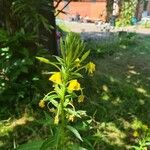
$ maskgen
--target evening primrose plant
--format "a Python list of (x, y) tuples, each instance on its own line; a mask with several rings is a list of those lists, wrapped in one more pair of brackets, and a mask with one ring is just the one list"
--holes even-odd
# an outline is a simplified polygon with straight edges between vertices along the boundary
[[(86, 112), (82, 110), (76, 110), (75, 105), (73, 104), (83, 102), (85, 97), (83, 93), (83, 88), (81, 84), (79, 79), (84, 77), (81, 73), (81, 70), (85, 70), (89, 75), (93, 75), (93, 74), (95, 70), (95, 65), (93, 62), (85, 63), (85, 61), (88, 56), (90, 52), (91, 51), (85, 51), (85, 45), (83, 41), (81, 40), (79, 35), (74, 33), (69, 33), (64, 40), (62, 39), (61, 38), (60, 45), (61, 56), (54, 56), (56, 60), (55, 62), (52, 62), (45, 58), (41, 57), (35, 57), (40, 61), (48, 64), (51, 65), (56, 68), (56, 71), (52, 72), (50, 72), (49, 82), (51, 82), (53, 86), (53, 90), (48, 93), (44, 97), (39, 103), (39, 107), (43, 108), (46, 107), (52, 113), (54, 125), (58, 128), (53, 138), (51, 138), (45, 143), (47, 144), (43, 143), (42, 148), (46, 145), (52, 149), (57, 150), (67, 150), (77, 148), (77, 149), (82, 148), (77, 144), (78, 142), (77, 141), (83, 142), (82, 138), (77, 130), (72, 126), (71, 125), (77, 118), (81, 118), (84, 116), (86, 116)], [(74, 140), (70, 138), (69, 133), (70, 132), (72, 132), (78, 140)]]

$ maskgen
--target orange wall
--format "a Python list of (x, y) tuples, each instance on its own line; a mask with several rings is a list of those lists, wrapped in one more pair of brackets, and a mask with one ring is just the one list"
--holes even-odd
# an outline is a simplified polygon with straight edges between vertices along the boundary
[[(59, 17), (62, 18), (68, 19), (69, 17), (78, 13), (80, 16), (85, 17), (87, 16), (92, 19), (98, 19), (105, 20), (106, 16), (106, 2), (104, 1), (100, 2), (72, 2), (63, 10), (68, 13), (66, 14), (68, 15), (60, 14)], [(61, 2), (58, 8), (59, 9), (60, 9), (66, 4), (65, 2)]]

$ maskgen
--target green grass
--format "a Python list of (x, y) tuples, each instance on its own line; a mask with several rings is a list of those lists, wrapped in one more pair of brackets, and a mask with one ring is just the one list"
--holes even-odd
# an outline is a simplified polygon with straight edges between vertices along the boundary
[(149, 21), (140, 25), (143, 27), (146, 28), (150, 28), (150, 22)]
[(129, 32), (121, 31), (119, 32), (110, 34), (110, 35), (109, 39), (105, 39), (98, 41), (90, 41), (86, 42), (86, 48), (91, 50), (91, 57), (92, 55), (94, 60), (96, 56), (101, 57), (108, 55), (111, 55), (117, 52), (123, 51), (129, 48), (133, 47), (138, 43), (137, 39), (138, 35), (136, 33), (132, 32)]
[[(116, 50), (112, 56), (107, 54), (102, 57), (98, 57), (94, 58), (92, 56), (94, 62), (96, 63), (97, 69), (96, 73), (93, 78), (87, 77), (86, 81), (90, 84), (85, 83), (86, 85), (86, 90), (85, 90), (88, 94), (88, 98), (85, 103), (85, 107), (87, 111), (90, 115), (94, 114), (94, 117), (97, 122), (96, 127), (96, 131), (94, 131), (94, 134), (98, 135), (98, 141), (95, 147), (96, 150), (115, 150), (132, 149), (131, 146), (138, 145), (138, 140), (141, 139), (146, 138), (147, 135), (150, 139), (150, 48), (150, 37), (138, 37), (136, 45), (128, 45), (126, 49), (122, 50)], [(134, 137), (134, 133), (136, 130), (139, 134), (138, 137)], [(149, 127), (149, 129), (146, 128)]]

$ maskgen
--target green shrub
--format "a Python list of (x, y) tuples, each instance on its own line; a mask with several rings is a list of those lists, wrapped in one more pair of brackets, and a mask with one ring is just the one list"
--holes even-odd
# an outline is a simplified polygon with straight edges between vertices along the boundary
[(127, 46), (135, 44), (137, 39), (137, 34), (133, 32), (120, 31), (118, 35), (119, 37), (119, 41), (120, 45), (124, 45)]
[(133, 16), (134, 18), (137, 2), (139, 1), (135, 0), (129, 1), (130, 0), (126, 0), (122, 1), (122, 3), (121, 12), (116, 24), (116, 26), (120, 27), (121, 26), (126, 26), (131, 25), (131, 20)]
[[(2, 106), (4, 105), (5, 106), (6, 101), (10, 103), (5, 107), (12, 108), (7, 110), (13, 110), (13, 112), (15, 112), (11, 106), (17, 106), (19, 101), (24, 100), (21, 102), (26, 103), (28, 103), (32, 101), (35, 97), (40, 97), (41, 92), (43, 96), (43, 92), (37, 88), (41, 87), (42, 83), (39, 82), (39, 78), (41, 78), (41, 70), (39, 66), (40, 65), (35, 59), (35, 55), (39, 52), (38, 47), (36, 44), (36, 37), (31, 34), (27, 34), (22, 31), (17, 32), (13, 35), (12, 36), (8, 36), (6, 32), (2, 30), (1, 29), (0, 36), (0, 94)], [(44, 81), (42, 87), (44, 87)]]

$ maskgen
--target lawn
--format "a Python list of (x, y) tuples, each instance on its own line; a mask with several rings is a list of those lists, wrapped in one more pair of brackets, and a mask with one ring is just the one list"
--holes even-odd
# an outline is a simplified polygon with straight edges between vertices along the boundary
[(128, 149), (132, 149), (131, 146), (140, 144), (138, 142), (143, 140), (143, 145), (146, 140), (150, 140), (150, 130), (148, 129), (150, 126), (150, 63), (150, 37), (142, 37), (137, 38), (136, 42), (132, 45), (127, 45), (127, 47), (111, 54), (112, 55), (107, 54), (102, 57), (96, 57), (95, 61), (97, 70), (94, 78), (88, 79), (87, 91), (88, 95), (89, 93), (86, 108), (88, 110), (89, 114), (93, 114), (93, 116), (97, 122), (96, 125), (97, 130), (95, 134), (99, 139), (97, 142), (99, 147), (95, 147), (95, 149), (108, 150), (108, 149), (117, 150)]
[[(103, 43), (91, 41), (86, 43), (86, 48), (91, 50), (91, 59), (96, 65), (96, 72), (92, 77), (84, 74), (84, 78), (81, 81), (84, 87), (83, 91), (85, 95), (85, 101), (79, 105), (73, 104), (79, 109), (86, 110), (87, 114), (85, 118), (77, 120), (70, 124), (78, 130), (84, 142), (74, 140), (74, 142), (78, 142), (82, 146), (89, 150), (135, 150), (145, 150), (149, 147), (150, 137), (150, 41), (150, 36), (138, 36), (133, 40), (132, 38), (125, 41), (125, 38), (119, 42), (118, 40), (111, 43)], [(35, 141), (34, 148), (42, 143), (42, 140), (53, 134), (53, 121), (47, 110), (38, 108), (38, 99), (35, 95), (35, 101), (32, 101), (27, 105), (21, 101), (15, 109), (10, 107), (3, 103), (1, 107), (1, 115), (2, 119), (0, 122), (0, 149), (5, 150), (10, 150), (18, 146), (27, 142)], [(24, 148), (24, 150), (28, 150), (28, 148)], [(31, 150), (33, 148), (29, 146)]]

